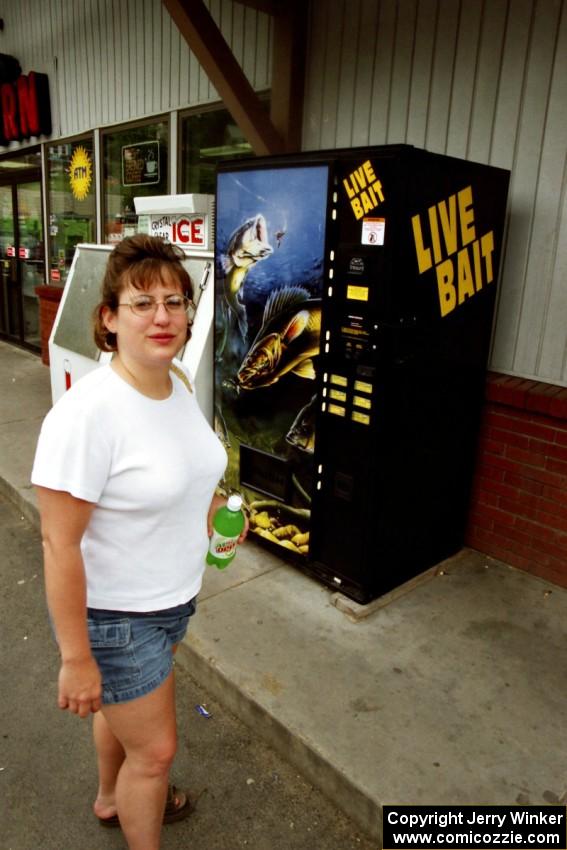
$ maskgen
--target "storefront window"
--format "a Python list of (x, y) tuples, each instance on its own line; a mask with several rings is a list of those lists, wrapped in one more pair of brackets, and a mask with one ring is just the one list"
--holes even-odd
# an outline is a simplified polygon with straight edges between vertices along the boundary
[(96, 243), (96, 205), (95, 200), (96, 186), (92, 136), (84, 138), (68, 142), (57, 143), (48, 147), (49, 234), (50, 266), (50, 282), (55, 285), (64, 284), (71, 266), (76, 243)]
[(136, 232), (137, 222), (134, 201), (136, 197), (168, 194), (168, 122), (165, 120), (140, 126), (128, 127), (112, 133), (105, 133), (103, 137), (104, 221), (104, 238), (106, 242), (116, 242)]
[(224, 109), (194, 113), (181, 119), (181, 148), (182, 152), (181, 189), (183, 193), (204, 193), (215, 194), (215, 184), (216, 164), (224, 160), (254, 156), (252, 149), (228, 111)]

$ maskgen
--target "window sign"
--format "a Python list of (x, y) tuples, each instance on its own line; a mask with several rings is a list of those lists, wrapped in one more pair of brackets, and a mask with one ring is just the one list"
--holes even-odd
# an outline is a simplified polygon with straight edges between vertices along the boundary
[(150, 184), (156, 184), (160, 182), (159, 154), (159, 141), (150, 141), (122, 147), (122, 186), (136, 186)]
[(50, 144), (47, 151), (48, 159), (49, 228), (50, 282), (60, 285), (65, 283), (73, 260), (76, 243), (92, 243), (96, 242), (96, 218), (94, 148), (92, 136)]
[(134, 198), (169, 194), (168, 175), (169, 126), (167, 120), (155, 121), (148, 123), (131, 125), (102, 133), (104, 240), (109, 243), (116, 243), (137, 232), (138, 218), (135, 212)]

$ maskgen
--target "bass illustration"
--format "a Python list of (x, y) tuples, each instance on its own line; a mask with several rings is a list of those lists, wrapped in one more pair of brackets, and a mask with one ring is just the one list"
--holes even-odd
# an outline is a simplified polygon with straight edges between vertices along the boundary
[(223, 339), (217, 351), (217, 356), (221, 355), (225, 347), (232, 323), (231, 317), (235, 317), (241, 337), (245, 341), (248, 330), (248, 325), (245, 307), (242, 303), (240, 293), (246, 276), (251, 268), (261, 260), (267, 258), (274, 250), (269, 243), (265, 218), (261, 213), (252, 218), (247, 220), (233, 232), (229, 240), (223, 264), (225, 274), (224, 283), (224, 294), (227, 307), (225, 315), (225, 323)]

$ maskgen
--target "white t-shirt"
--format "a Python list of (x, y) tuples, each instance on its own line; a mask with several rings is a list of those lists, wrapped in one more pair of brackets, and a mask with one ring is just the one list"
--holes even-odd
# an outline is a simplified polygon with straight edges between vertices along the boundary
[(32, 474), (32, 483), (69, 494), (96, 504), (81, 543), (87, 583), (87, 605), (92, 608), (131, 611), (163, 610), (184, 603), (196, 595), (201, 586), (208, 543), (206, 517), (215, 488), (226, 467), (228, 456), (204, 417), (192, 392), (172, 373), (173, 392), (166, 400), (153, 400), (139, 393), (106, 365), (81, 378), (53, 407), (42, 424)]

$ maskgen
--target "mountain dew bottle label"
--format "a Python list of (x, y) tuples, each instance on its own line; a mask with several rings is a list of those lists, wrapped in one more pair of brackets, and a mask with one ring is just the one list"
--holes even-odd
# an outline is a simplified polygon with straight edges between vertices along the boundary
[(231, 559), (235, 554), (237, 544), (238, 536), (234, 537), (227, 537), (215, 531), (213, 531), (209, 546), (209, 550), (214, 557), (221, 559)]
[(224, 569), (233, 559), (236, 553), (237, 541), (244, 527), (244, 517), (241, 510), (242, 498), (238, 495), (233, 495), (229, 497), (227, 505), (218, 510), (213, 519), (213, 533), (210, 539), (209, 548), (206, 559), (208, 564), (214, 565), (220, 569)]

